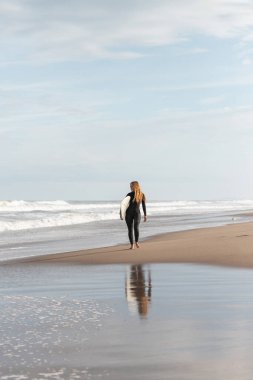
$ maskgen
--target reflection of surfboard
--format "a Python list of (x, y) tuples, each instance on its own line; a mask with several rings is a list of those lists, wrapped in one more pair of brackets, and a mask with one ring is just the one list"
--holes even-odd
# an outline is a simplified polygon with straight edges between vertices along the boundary
[(129, 206), (130, 201), (131, 197), (129, 196), (125, 197), (121, 202), (120, 207), (120, 214), (123, 219), (125, 219), (126, 211)]

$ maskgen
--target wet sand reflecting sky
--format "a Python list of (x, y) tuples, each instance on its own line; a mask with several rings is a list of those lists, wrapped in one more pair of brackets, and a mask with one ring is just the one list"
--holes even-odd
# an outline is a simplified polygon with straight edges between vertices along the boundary
[(103, 266), (41, 265), (32, 265), (0, 266), (0, 302), (1, 306), (0, 325), (0, 379), (32, 379), (36, 378), (65, 379), (89, 379), (108, 378), (113, 380), (138, 379), (251, 379), (253, 370), (251, 355), (253, 347), (253, 271), (249, 270), (177, 264), (135, 265), (129, 266), (113, 265)]

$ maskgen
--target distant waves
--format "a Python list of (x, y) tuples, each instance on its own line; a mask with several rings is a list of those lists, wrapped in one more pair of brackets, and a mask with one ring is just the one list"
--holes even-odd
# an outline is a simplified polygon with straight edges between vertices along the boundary
[[(64, 201), (59, 200), (55, 201), (0, 201), (0, 261), (17, 258), (84, 249), (110, 246), (124, 243), (128, 243), (127, 230), (124, 222), (119, 219), (119, 201), (102, 201), (98, 202)], [(253, 220), (253, 213), (239, 216), (240, 212), (253, 210), (253, 200), (244, 200), (242, 201), (152, 201), (147, 203), (148, 223), (141, 223), (141, 239), (162, 233), (222, 225), (237, 222)]]
[[(115, 220), (119, 218), (119, 201), (107, 202), (102, 201), (98, 202), (86, 202), (76, 201), (68, 202), (60, 200), (52, 201), (24, 201), (0, 201), (0, 232), (35, 229), (53, 227), (68, 226), (110, 220)], [(253, 209), (253, 200), (233, 200), (231, 201), (156, 201), (147, 203), (148, 215), (155, 216), (166, 216), (173, 215), (177, 216), (181, 215), (192, 214), (196, 215), (206, 213), (214, 213), (226, 211), (245, 211)]]

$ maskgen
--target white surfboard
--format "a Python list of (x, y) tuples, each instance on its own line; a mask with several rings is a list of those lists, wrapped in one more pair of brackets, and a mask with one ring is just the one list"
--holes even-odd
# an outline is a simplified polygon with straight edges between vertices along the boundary
[(121, 201), (120, 208), (120, 215), (122, 219), (125, 219), (126, 211), (129, 206), (129, 205), (131, 198), (132, 197), (128, 196), (126, 197)]

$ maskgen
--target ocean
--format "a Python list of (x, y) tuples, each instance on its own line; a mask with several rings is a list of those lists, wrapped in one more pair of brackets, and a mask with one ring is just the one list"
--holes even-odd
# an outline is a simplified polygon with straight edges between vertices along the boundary
[[(19, 200), (15, 201), (0, 201), (0, 261), (47, 254), (116, 245), (128, 242), (127, 231), (125, 223), (119, 219), (119, 201), (65, 201), (61, 200), (49, 201), (28, 201)], [(253, 215), (244, 212), (253, 211), (253, 200), (225, 200), (220, 201), (152, 201), (147, 203), (148, 223), (141, 223), (140, 234), (142, 239), (155, 235), (167, 232), (178, 231), (243, 222), (253, 220)]]

